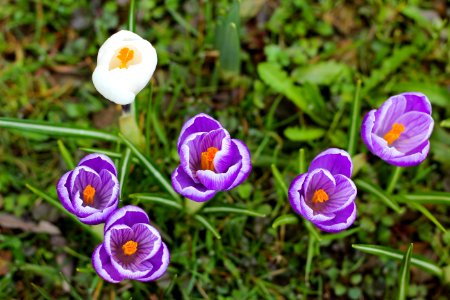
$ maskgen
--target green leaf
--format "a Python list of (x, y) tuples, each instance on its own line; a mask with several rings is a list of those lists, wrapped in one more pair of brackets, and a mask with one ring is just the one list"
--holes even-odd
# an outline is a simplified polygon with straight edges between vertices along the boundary
[(137, 194), (133, 194), (129, 195), (130, 198), (135, 199), (142, 201), (146, 201), (164, 205), (169, 206), (182, 211), (183, 207), (181, 204), (169, 199), (163, 197), (148, 193), (135, 193)]
[(65, 209), (60, 202), (47, 195), (48, 194), (28, 184), (26, 184), (26, 187), (35, 194), (48, 202), (53, 206), (64, 214), (66, 215), (86, 231), (92, 234), (92, 235), (96, 240), (98, 242), (102, 241), (103, 237), (98, 234), (92, 227), (87, 225), (83, 223), (74, 215)]
[(122, 199), (124, 188), (128, 174), (129, 166), (131, 158), (131, 150), (128, 148), (126, 148), (122, 156), (122, 158), (120, 164), (119, 174), (120, 192), (119, 199)]
[(207, 207), (202, 210), (202, 213), (233, 213), (240, 214), (257, 217), (266, 217), (266, 215), (253, 211), (246, 209), (237, 208), (233, 207)]
[(285, 195), (288, 196), (288, 189), (281, 174), (275, 164), (271, 164), (271, 169), (276, 181), (277, 181), (280, 186), (282, 189)]
[(361, 99), (360, 94), (361, 86), (361, 82), (362, 81), (358, 80), (356, 86), (356, 90), (354, 100), (352, 104), (352, 112), (349, 130), (349, 135), (348, 152), (351, 157), (353, 157), (356, 151), (356, 147), (359, 136), (359, 130), (361, 126), (360, 117)]
[(440, 124), (441, 127), (450, 128), (450, 119), (445, 119), (447, 120), (443, 120)]
[(210, 230), (213, 235), (218, 239), (221, 239), (221, 237), (217, 230), (202, 216), (197, 214), (197, 215), (193, 216), (195, 217), (193, 218), (202, 224), (209, 230)]
[(287, 138), (293, 141), (308, 141), (318, 139), (322, 137), (325, 133), (326, 132), (324, 129), (318, 128), (305, 128), (293, 127), (289, 127), (285, 129), (284, 134)]
[(406, 82), (396, 82), (389, 91), (396, 93), (410, 92), (411, 91), (420, 92), (426, 95), (429, 99), (432, 104), (443, 107), (448, 107), (449, 103), (450, 96), (450, 92), (445, 88), (435, 83), (430, 82), (412, 81)]
[(421, 204), (447, 205), (450, 205), (450, 193), (444, 192), (430, 192), (426, 193), (404, 194), (400, 194), (396, 199), (397, 201), (407, 203), (413, 202)]
[(347, 230), (334, 234), (322, 234), (321, 236), (322, 240), (327, 241), (335, 240), (339, 240), (351, 235), (361, 230), (360, 226), (356, 228), (353, 228), (349, 230)]
[(9, 118), (0, 118), (0, 128), (15, 129), (22, 131), (43, 134), (50, 136), (77, 137), (108, 141), (115, 142), (119, 141), (117, 136), (109, 133), (93, 129), (89, 129), (77, 128), (73, 126), (65, 126), (44, 122), (17, 119)]
[(301, 87), (295, 86), (292, 80), (288, 76), (286, 72), (285, 73), (277, 63), (266, 62), (258, 64), (258, 74), (265, 83), (279, 93), (284, 95), (298, 107), (312, 118), (317, 124), (324, 125), (328, 124), (324, 117), (324, 111), (319, 109), (320, 105), (316, 103), (316, 99), (307, 99), (304, 95), (304, 91)]
[(398, 213), (401, 213), (401, 209), (399, 205), (394, 201), (392, 197), (388, 197), (379, 187), (372, 184), (364, 181), (360, 179), (356, 179), (355, 182), (358, 188), (359, 188), (364, 191), (368, 192), (372, 194), (382, 201), (385, 204), (392, 209)]
[(98, 153), (106, 155), (110, 157), (111, 158), (115, 158), (120, 159), (122, 156), (123, 155), (119, 152), (112, 151), (104, 149), (94, 148), (81, 148), (79, 149), (88, 153)]
[(282, 215), (275, 219), (272, 225), (272, 228), (276, 228), (283, 225), (289, 225), (298, 224), (298, 217), (292, 214), (288, 214), (286, 215)]
[(57, 143), (62, 157), (68, 169), (73, 169), (75, 168), (75, 164), (72, 157), (62, 141), (58, 139)]
[(132, 143), (121, 134), (119, 134), (119, 136), (123, 141), (131, 150), (136, 157), (140, 160), (145, 167), (155, 178), (161, 185), (175, 200), (180, 201), (180, 197), (178, 195), (173, 189), (171, 185), (165, 178), (154, 166), (151, 161), (142, 154)]
[[(359, 244), (353, 244), (352, 247), (363, 252), (379, 256), (383, 256), (400, 261), (404, 257), (404, 253), (400, 251), (387, 247), (375, 245)], [(441, 278), (443, 275), (443, 270), (438, 266), (434, 263), (422, 257), (416, 255), (412, 255), (411, 261), (411, 265), (415, 266), (429, 273), (437, 276)]]
[(325, 61), (313, 65), (309, 65), (295, 69), (291, 76), (297, 81), (301, 83), (308, 82), (316, 84), (330, 85), (337, 80), (343, 76), (348, 77), (350, 76), (350, 68), (346, 64), (340, 63), (333, 61)]
[(227, 14), (221, 18), (217, 23), (215, 37), (215, 47), (220, 51), (220, 66), (223, 71), (234, 74), (238, 74), (240, 71), (240, 41), (239, 37), (240, 25), (240, 16), (239, 14), (240, 2), (235, 0), (232, 4)]
[(403, 257), (399, 274), (399, 285), (398, 300), (405, 300), (407, 295), (408, 291), (410, 276), (410, 269), (412, 252), (413, 248), (413, 244), (411, 243)]
[(432, 222), (442, 231), (445, 233), (447, 232), (447, 231), (437, 219), (431, 213), (431, 212), (420, 204), (413, 202), (407, 204), (411, 207), (414, 209), (418, 210)]

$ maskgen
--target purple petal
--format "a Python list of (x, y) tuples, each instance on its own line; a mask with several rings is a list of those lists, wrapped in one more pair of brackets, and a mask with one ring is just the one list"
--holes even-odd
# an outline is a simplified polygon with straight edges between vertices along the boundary
[(172, 185), (175, 191), (183, 196), (188, 198), (194, 201), (200, 202), (204, 202), (210, 200), (216, 194), (216, 190), (209, 190), (203, 185), (199, 183), (196, 183), (186, 174), (181, 166), (178, 166), (172, 174)]
[(109, 215), (113, 213), (117, 208), (119, 202), (115, 202), (115, 203), (108, 207), (102, 210), (98, 210), (95, 212), (85, 217), (82, 217), (78, 216), (79, 220), (84, 223), (90, 225), (95, 225), (103, 223), (108, 219)]
[(397, 166), (404, 167), (416, 166), (425, 160), (428, 154), (430, 148), (430, 144), (428, 140), (426, 140), (426, 141), (417, 147), (413, 149), (408, 153), (401, 156), (393, 157), (391, 157), (384, 159), (387, 163)]
[(375, 122), (375, 114), (376, 110), (372, 110), (366, 114), (363, 120), (361, 128), (361, 136), (363, 141), (369, 150), (373, 153), (374, 153), (373, 143), (372, 139), (373, 129)]
[(326, 169), (333, 175), (341, 174), (347, 177), (351, 177), (352, 171), (352, 161), (350, 155), (346, 151), (339, 149), (335, 148), (331, 148), (324, 151), (315, 157), (311, 163), (308, 172), (312, 171), (319, 168)]
[(294, 210), (297, 214), (302, 214), (301, 209), (301, 205), (300, 203), (303, 191), (303, 184), (305, 180), (308, 173), (304, 173), (297, 176), (292, 182), (289, 188), (288, 193), (288, 197), (291, 205)]
[(405, 114), (400, 117), (397, 122), (404, 125), (404, 132), (400, 134), (400, 137), (390, 146), (394, 147), (401, 152), (407, 153), (425, 142), (430, 136), (433, 130), (434, 122), (431, 116), (427, 114), (420, 112), (416, 112), (412, 111)]
[(333, 194), (335, 189), (336, 183), (334, 176), (327, 170), (323, 169), (316, 169), (310, 172), (305, 180), (305, 191), (304, 196), (305, 194), (306, 202), (311, 206), (315, 206), (324, 204), (326, 202), (314, 204), (313, 205), (312, 201), (314, 193), (321, 188), (323, 190), (329, 195)]
[(343, 207), (347, 207), (350, 203), (354, 201), (356, 197), (357, 191), (356, 187), (351, 179), (342, 175), (336, 175), (335, 178), (336, 182), (336, 186), (334, 192), (329, 196), (329, 200), (323, 203), (325, 204), (322, 212), (329, 213), (336, 213), (336, 211), (342, 210)]
[(407, 107), (407, 102), (404, 96), (400, 95), (396, 95), (391, 97), (383, 103), (381, 107), (375, 112), (375, 121), (373, 131), (375, 133), (379, 136), (386, 132), (387, 132), (391, 129), (393, 124), (397, 122), (397, 120), (405, 113), (406, 105)]
[(148, 224), (140, 223), (133, 225), (132, 229), (134, 233), (134, 237), (133, 240), (138, 243), (138, 251), (142, 259), (138, 259), (141, 261), (145, 260), (154, 256), (160, 247), (162, 242), (160, 234), (155, 228)]
[(162, 245), (159, 251), (148, 261), (151, 263), (152, 267), (151, 271), (139, 278), (137, 278), (137, 280), (146, 282), (155, 280), (161, 277), (166, 271), (168, 267), (170, 260), (170, 254), (168, 249), (164, 242)]
[(238, 175), (237, 176), (235, 180), (227, 190), (230, 190), (239, 185), (246, 180), (250, 173), (252, 169), (252, 165), (251, 161), (250, 152), (247, 146), (241, 141), (237, 139), (232, 139), (232, 141), (237, 147), (242, 161), (242, 165)]
[(201, 170), (197, 171), (197, 176), (199, 180), (207, 189), (219, 191), (224, 190), (228, 188), (233, 184), (237, 177), (242, 167), (242, 162), (238, 161), (235, 165), (231, 166), (226, 173), (216, 173), (212, 171), (208, 170)]
[(320, 229), (327, 232), (336, 233), (344, 230), (351, 226), (354, 222), (356, 217), (356, 206), (354, 202), (352, 202), (346, 207), (341, 210), (342, 211), (335, 212), (336, 216), (334, 219), (322, 222), (315, 222), (315, 225)]
[(181, 144), (183, 144), (185, 139), (190, 135), (195, 133), (204, 132), (209, 132), (216, 129), (222, 128), (221, 124), (217, 121), (208, 115), (202, 113), (193, 117), (186, 122), (182, 128), (180, 134), (177, 145), (178, 150)]
[(105, 169), (117, 176), (117, 171), (115, 166), (112, 160), (107, 156), (102, 154), (94, 153), (86, 156), (79, 162), (78, 166), (86, 166), (94, 170), (99, 174), (101, 170)]
[(112, 205), (118, 201), (119, 193), (120, 186), (117, 177), (113, 175), (110, 171), (105, 169), (100, 171), (99, 175), (102, 183), (100, 187), (96, 192), (96, 196), (94, 200), (94, 207), (101, 210)]
[(62, 176), (58, 182), (57, 187), (57, 193), (60, 200), (65, 209), (67, 209), (70, 213), (74, 214), (74, 211), (72, 203), (70, 197), (70, 193), (68, 189), (69, 183), (68, 181), (69, 177), (72, 173), (72, 171), (69, 171)]
[(134, 235), (133, 231), (128, 225), (117, 224), (109, 229), (109, 230), (105, 232), (104, 237), (104, 241), (105, 251), (111, 256), (113, 260), (117, 255), (119, 251), (122, 251), (122, 245), (129, 241), (133, 239)]
[(431, 104), (429, 100), (424, 94), (417, 92), (409, 92), (401, 94), (406, 100), (407, 104), (406, 105), (405, 112), (415, 111), (420, 112), (422, 112), (431, 115)]
[(75, 168), (72, 172), (71, 182), (70, 184), (71, 190), (71, 194), (72, 202), (76, 195), (80, 197), (86, 187), (90, 184), (96, 190), (100, 189), (101, 185), (101, 179), (96, 171), (88, 167), (84, 166), (80, 166)]
[(108, 218), (105, 223), (104, 232), (108, 231), (112, 226), (119, 225), (126, 225), (130, 227), (137, 223), (142, 223), (149, 224), (150, 221), (146, 212), (140, 208), (132, 205), (128, 205), (114, 211)]
[(124, 279), (117, 270), (113, 267), (111, 263), (111, 259), (104, 249), (103, 244), (99, 244), (96, 248), (93, 253), (92, 258), (92, 264), (95, 270), (100, 277), (106, 281), (113, 283), (118, 283)]

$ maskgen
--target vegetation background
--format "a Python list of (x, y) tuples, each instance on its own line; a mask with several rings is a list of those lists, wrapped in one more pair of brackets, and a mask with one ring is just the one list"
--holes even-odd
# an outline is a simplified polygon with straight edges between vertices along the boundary
[[(63, 137), (57, 128), (44, 134), (25, 128), (0, 129), (0, 299), (35, 299), (142, 299), (394, 299), (399, 285), (400, 260), (374, 255), (352, 248), (352, 244), (380, 245), (403, 251), (414, 242), (414, 253), (427, 258), (438, 271), (428, 273), (412, 264), (408, 299), (449, 299), (450, 266), (450, 199), (450, 90), (450, 6), (448, 1), (333, 1), (277, 0), (159, 1), (137, 1), (136, 32), (156, 46), (159, 62), (151, 85), (137, 96), (135, 113), (140, 127), (147, 138), (144, 153), (167, 179), (177, 164), (176, 141), (184, 120), (200, 112), (205, 112), (219, 119), (232, 136), (244, 140), (251, 150), (254, 169), (247, 182), (231, 192), (218, 194), (199, 214), (204, 223), (181, 210), (154, 201), (155, 196), (169, 197), (151, 172), (120, 142), (67, 134)], [(0, 127), (6, 127), (7, 118), (52, 122), (61, 126), (98, 129), (113, 134), (117, 133), (120, 108), (101, 97), (94, 88), (91, 79), (98, 49), (108, 36), (127, 26), (129, 1), (71, 0), (0, 0)], [(342, 235), (333, 236), (318, 232), (293, 214), (286, 196), (286, 187), (299, 172), (299, 149), (303, 147), (307, 165), (314, 156), (329, 147), (348, 148), (353, 107), (359, 118), (393, 94), (416, 90), (426, 94), (432, 102), (435, 124), (429, 157), (419, 166), (405, 169), (391, 191), (387, 190), (394, 168), (369, 153), (357, 134), (354, 156), (354, 177), (358, 184), (358, 216), (354, 225)], [(154, 283), (125, 282), (115, 285), (101, 281), (91, 267), (90, 255), (97, 243), (90, 233), (57, 209), (49, 199), (56, 199), (55, 185), (60, 176), (91, 149), (108, 150), (119, 166), (123, 183), (121, 205), (139, 203), (162, 233), (171, 251), (171, 264), (166, 276)], [(238, 213), (215, 212), (212, 208), (227, 206), (246, 209), (266, 216), (256, 217)], [(434, 200), (432, 192), (442, 192), (432, 204), (420, 205), (427, 199)], [(148, 193), (150, 201), (129, 196), (137, 193)]]

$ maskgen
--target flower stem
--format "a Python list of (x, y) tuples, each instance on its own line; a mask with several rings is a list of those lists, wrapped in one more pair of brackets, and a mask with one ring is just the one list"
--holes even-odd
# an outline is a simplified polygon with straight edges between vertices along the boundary
[(399, 166), (395, 167), (394, 171), (390, 179), (390, 181), (386, 190), (387, 195), (388, 194), (392, 194), (393, 191), (400, 175), (402, 173), (403, 169), (402, 167), (397, 167)]
[(129, 12), (128, 19), (128, 30), (132, 32), (135, 32), (136, 25), (135, 20), (135, 13), (136, 9), (135, 0), (130, 0)]
[(185, 209), (187, 214), (192, 215), (193, 215), (203, 207), (206, 202), (198, 202), (185, 198)]
[(302, 174), (306, 172), (305, 163), (305, 152), (304, 148), (301, 148), (299, 151), (299, 174)]
[(357, 129), (359, 124), (359, 120), (361, 101), (360, 97), (361, 85), (361, 81), (359, 78), (357, 81), (355, 96), (353, 103), (351, 119), (349, 131), (349, 135), (348, 152), (351, 157), (355, 154), (356, 149), (356, 145), (358, 134)]

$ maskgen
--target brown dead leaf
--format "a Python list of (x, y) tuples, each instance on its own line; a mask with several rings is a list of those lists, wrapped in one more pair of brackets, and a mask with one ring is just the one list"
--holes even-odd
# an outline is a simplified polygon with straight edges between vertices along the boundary
[(22, 219), (9, 214), (0, 214), (0, 226), (5, 228), (14, 229), (19, 229), (27, 232), (44, 233), (52, 235), (60, 235), (60, 230), (55, 226), (51, 223), (47, 221), (41, 221), (37, 224), (33, 222), (27, 221), (22, 220)]
[(12, 255), (11, 251), (7, 250), (0, 250), (0, 276), (2, 276), (6, 275), (9, 271), (9, 265), (12, 259)]

